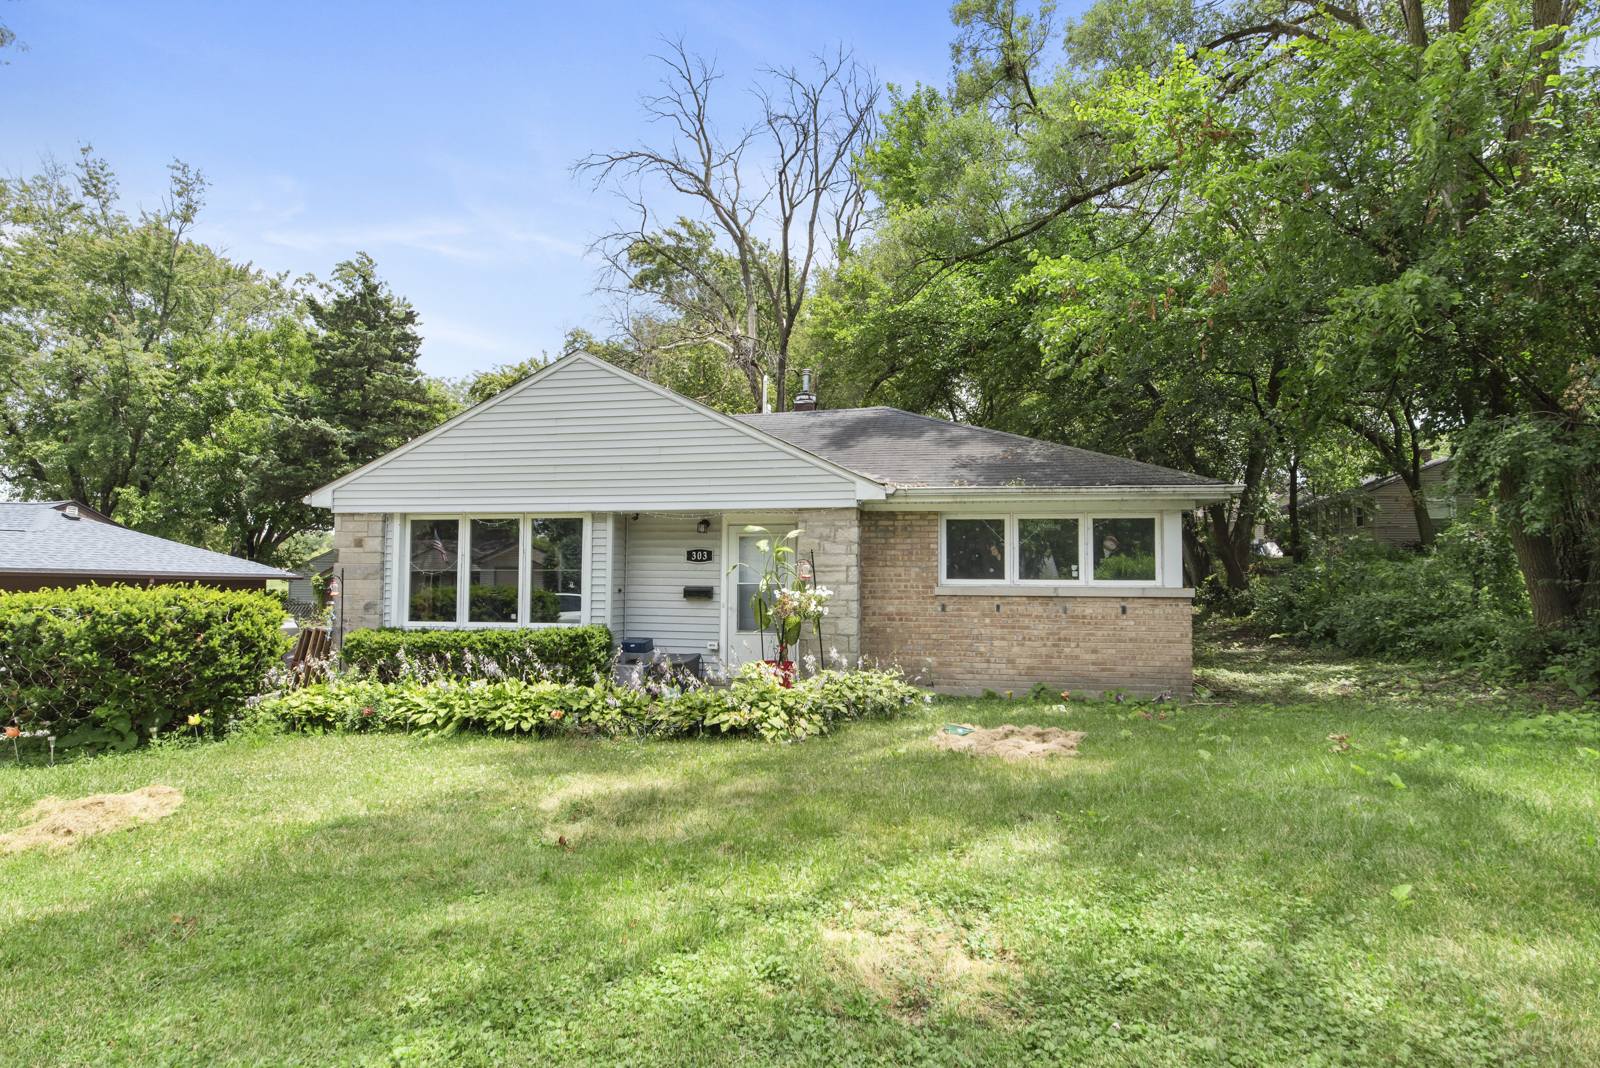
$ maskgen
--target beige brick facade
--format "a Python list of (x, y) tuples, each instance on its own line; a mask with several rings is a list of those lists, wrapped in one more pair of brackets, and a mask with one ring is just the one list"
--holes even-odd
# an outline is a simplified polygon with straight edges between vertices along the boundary
[(385, 516), (377, 513), (336, 513), (334, 517), (334, 544), (339, 553), (334, 573), (337, 577), (342, 571), (343, 627), (345, 634), (361, 628), (382, 626), (382, 612)]
[(1188, 694), (1192, 688), (1192, 608), (1188, 598), (938, 595), (938, 513), (868, 512), (861, 514), (861, 631), (863, 652), (872, 661), (898, 664), (911, 676), (941, 692), (1026, 691), (1040, 681), (1056, 689), (1098, 691), (1124, 687), (1137, 694)]
[(802, 638), (800, 656), (816, 655), (821, 659), (835, 652), (853, 665), (861, 653), (861, 539), (860, 512), (854, 508), (803, 510), (798, 515), (798, 527), (804, 532), (796, 543), (800, 560), (809, 560), (814, 553), (817, 584), (833, 591), (828, 614), (823, 620), (821, 650), (817, 649), (814, 633), (809, 626)]

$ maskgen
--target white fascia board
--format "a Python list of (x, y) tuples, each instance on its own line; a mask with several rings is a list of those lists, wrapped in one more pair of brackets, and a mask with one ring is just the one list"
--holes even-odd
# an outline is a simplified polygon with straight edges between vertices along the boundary
[(583, 352), (579, 351), (557, 360), (517, 384), (474, 406), (384, 455), (311, 492), (302, 501), (312, 506), (334, 510), (334, 493), (340, 487), (424, 444), (459, 424), (532, 387), (556, 371), (573, 363), (583, 363), (620, 377), (626, 375), (633, 383), (791, 456), (853, 482), (858, 501), (883, 500), (889, 492), (884, 485), (860, 473), (843, 467), (739, 421), (700, 403)]
[(866, 510), (890, 510), (918, 508), (942, 504), (972, 505), (978, 503), (1001, 505), (1013, 503), (1035, 505), (1056, 501), (1074, 503), (1086, 500), (1156, 502), (1182, 506), (1186, 510), (1226, 501), (1245, 490), (1242, 485), (1222, 485), (1215, 487), (1098, 486), (1094, 487), (892, 487), (892, 496), (880, 504), (863, 504)]

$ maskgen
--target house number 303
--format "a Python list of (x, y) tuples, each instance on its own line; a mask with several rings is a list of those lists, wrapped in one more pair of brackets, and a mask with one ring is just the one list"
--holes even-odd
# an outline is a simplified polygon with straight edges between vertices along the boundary
[(713, 550), (704, 548), (687, 549), (686, 558), (688, 562), (699, 563), (711, 562), (713, 558)]

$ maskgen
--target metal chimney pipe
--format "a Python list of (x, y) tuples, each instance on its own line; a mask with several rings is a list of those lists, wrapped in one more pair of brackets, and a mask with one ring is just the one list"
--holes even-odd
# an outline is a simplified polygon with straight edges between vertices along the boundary
[(812, 390), (812, 369), (802, 369), (801, 374), (802, 383), (800, 392), (794, 396), (793, 410), (797, 412), (806, 411), (814, 411), (817, 407), (817, 399)]

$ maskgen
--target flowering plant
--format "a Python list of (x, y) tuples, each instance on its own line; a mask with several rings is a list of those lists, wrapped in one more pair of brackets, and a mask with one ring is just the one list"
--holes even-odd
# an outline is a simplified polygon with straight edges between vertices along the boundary
[[(796, 563), (797, 549), (784, 543), (798, 538), (802, 530), (793, 530), (779, 538), (770, 537), (771, 532), (760, 526), (746, 526), (744, 532), (770, 535), (756, 543), (763, 559), (763, 570), (750, 604), (759, 630), (774, 629), (778, 643), (778, 663), (787, 662), (789, 648), (798, 643), (805, 624), (812, 622), (820, 644), (822, 617), (827, 614), (826, 601), (833, 595), (831, 591), (808, 581)], [(731, 571), (747, 564), (735, 563)]]

